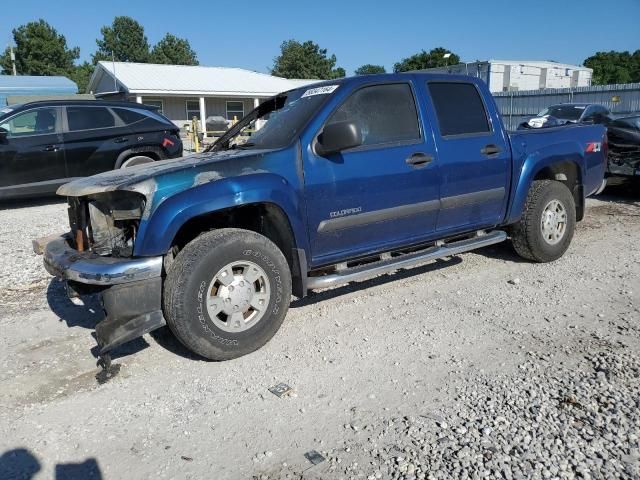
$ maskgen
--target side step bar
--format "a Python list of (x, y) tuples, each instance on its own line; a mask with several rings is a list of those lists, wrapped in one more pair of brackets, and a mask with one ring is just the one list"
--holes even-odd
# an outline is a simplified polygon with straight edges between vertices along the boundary
[(382, 274), (388, 273), (403, 268), (413, 267), (424, 262), (458, 254), (501, 242), (507, 239), (507, 234), (503, 231), (493, 231), (488, 233), (480, 232), (474, 237), (447, 243), (440, 243), (422, 250), (393, 257), (383, 253), (380, 260), (370, 263), (340, 270), (335, 273), (319, 276), (312, 276), (307, 278), (307, 289), (321, 289), (351, 282), (364, 280)]

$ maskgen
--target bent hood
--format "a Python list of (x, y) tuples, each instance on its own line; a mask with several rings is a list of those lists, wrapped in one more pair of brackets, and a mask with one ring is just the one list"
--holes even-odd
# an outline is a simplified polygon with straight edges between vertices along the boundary
[(57, 195), (78, 197), (116, 191), (132, 191), (143, 195), (147, 198), (144, 217), (163, 200), (173, 194), (201, 184), (229, 177), (260, 173), (265, 173), (260, 168), (264, 156), (271, 150), (230, 150), (218, 152), (204, 152), (172, 160), (160, 161), (106, 172), (89, 177), (81, 178), (61, 186), (57, 191)]

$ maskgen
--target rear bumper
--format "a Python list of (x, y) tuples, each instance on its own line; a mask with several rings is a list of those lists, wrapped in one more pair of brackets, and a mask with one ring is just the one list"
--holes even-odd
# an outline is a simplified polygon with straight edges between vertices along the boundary
[(96, 334), (101, 355), (118, 346), (165, 325), (161, 302), (163, 257), (133, 258), (104, 257), (88, 252), (79, 252), (71, 247), (68, 242), (68, 236), (63, 235), (48, 242), (44, 248), (43, 255), (45, 269), (52, 275), (67, 281), (69, 297), (79, 297), (85, 294), (99, 292), (106, 318), (96, 325)]

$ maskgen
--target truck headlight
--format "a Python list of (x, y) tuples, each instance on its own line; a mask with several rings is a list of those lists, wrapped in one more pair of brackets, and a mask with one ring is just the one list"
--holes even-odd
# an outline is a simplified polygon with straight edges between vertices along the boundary
[(143, 196), (136, 193), (115, 191), (91, 196), (88, 203), (89, 219), (89, 237), (91, 250), (100, 255), (111, 255), (121, 257), (127, 257), (132, 255), (135, 238), (144, 207), (145, 200)]

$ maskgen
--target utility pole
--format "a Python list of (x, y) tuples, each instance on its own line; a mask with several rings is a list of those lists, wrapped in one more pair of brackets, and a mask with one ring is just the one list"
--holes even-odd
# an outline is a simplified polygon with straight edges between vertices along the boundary
[(16, 63), (16, 59), (12, 44), (10, 44), (10, 59), (12, 63), (12, 70), (13, 76), (17, 76)]

